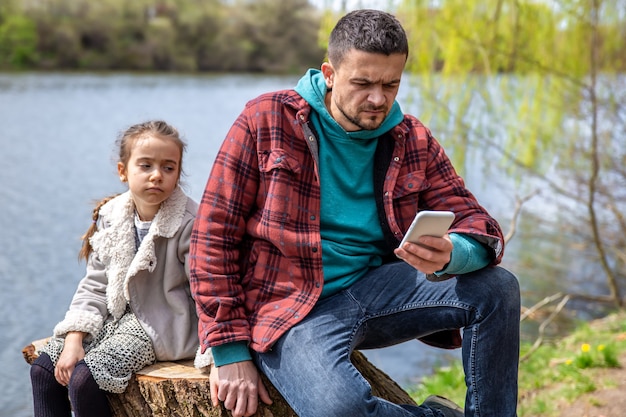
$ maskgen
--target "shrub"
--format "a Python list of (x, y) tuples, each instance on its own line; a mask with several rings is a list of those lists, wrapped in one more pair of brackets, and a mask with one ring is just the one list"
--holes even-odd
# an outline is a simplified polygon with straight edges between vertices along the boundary
[(37, 49), (38, 37), (35, 23), (27, 17), (19, 15), (10, 15), (0, 26), (0, 66), (18, 69), (28, 68), (34, 66), (37, 62)]

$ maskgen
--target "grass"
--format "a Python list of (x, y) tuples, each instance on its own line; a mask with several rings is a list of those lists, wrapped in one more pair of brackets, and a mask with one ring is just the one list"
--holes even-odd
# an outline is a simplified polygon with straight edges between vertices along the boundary
[[(619, 358), (626, 354), (626, 313), (612, 314), (603, 319), (591, 322), (582, 322), (566, 337), (553, 341), (545, 342), (537, 349), (531, 352), (527, 359), (520, 362), (519, 377), (518, 417), (543, 416), (548, 417), (558, 415), (559, 407), (572, 402), (582, 395), (599, 389), (614, 386), (614, 382), (601, 378), (601, 372), (607, 368), (621, 368)], [(447, 367), (438, 369), (432, 375), (425, 378), (408, 393), (420, 404), (430, 393), (441, 393), (461, 405), (464, 405), (465, 393), (464, 373), (459, 360)], [(522, 342), (521, 357), (531, 350), (531, 342)]]

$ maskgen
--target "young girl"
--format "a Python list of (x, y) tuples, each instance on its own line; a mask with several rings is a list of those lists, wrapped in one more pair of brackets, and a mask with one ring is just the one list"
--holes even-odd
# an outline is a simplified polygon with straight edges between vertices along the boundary
[[(87, 260), (86, 276), (80, 282), (64, 320), (56, 325), (52, 339), (43, 349), (31, 368), (35, 417), (70, 416), (73, 409), (75, 417), (95, 417), (111, 415), (105, 392), (119, 393), (124, 391), (132, 374), (155, 361), (176, 360), (193, 357), (198, 348), (197, 319), (194, 301), (191, 297), (188, 279), (188, 254), (191, 231), (198, 205), (179, 188), (185, 145), (174, 128), (161, 121), (153, 121), (131, 126), (118, 140), (119, 150), (118, 172), (121, 181), (128, 184), (128, 192), (105, 199), (94, 209), (92, 225), (83, 237), (83, 246), (78, 256)], [(201, 367), (211, 364), (210, 352), (196, 358), (196, 366)]]

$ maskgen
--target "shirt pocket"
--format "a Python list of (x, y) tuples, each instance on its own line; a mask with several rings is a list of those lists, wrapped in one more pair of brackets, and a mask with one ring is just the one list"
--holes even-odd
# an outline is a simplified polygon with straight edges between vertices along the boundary
[(415, 171), (399, 177), (396, 183), (393, 194), (394, 201), (402, 206), (411, 205), (418, 209), (420, 208), (420, 197), (421, 193), (427, 190), (431, 187), (431, 184), (426, 180), (424, 171)]
[(299, 161), (284, 150), (280, 149), (272, 149), (274, 150), (262, 152), (259, 159), (259, 167), (261, 175), (261, 184), (265, 193), (264, 203), (262, 208), (262, 217), (272, 222), (286, 223), (292, 218), (294, 207), (294, 187), (296, 186), (298, 174), (301, 172), (301, 165)]

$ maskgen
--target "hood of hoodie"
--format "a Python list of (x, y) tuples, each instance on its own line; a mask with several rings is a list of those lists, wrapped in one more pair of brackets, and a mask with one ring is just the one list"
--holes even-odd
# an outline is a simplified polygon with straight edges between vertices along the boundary
[(318, 133), (328, 135), (330, 131), (334, 135), (341, 134), (345, 136), (356, 139), (371, 139), (376, 138), (387, 132), (400, 123), (405, 118), (398, 102), (395, 100), (389, 113), (378, 128), (373, 130), (362, 130), (350, 132), (345, 131), (331, 115), (325, 105), (325, 98), (327, 91), (327, 87), (321, 70), (315, 69), (309, 69), (305, 74), (298, 82), (295, 89), (311, 106), (315, 111), (319, 119)]

